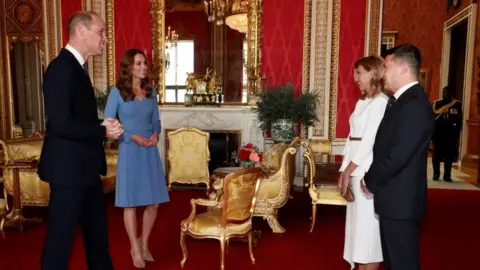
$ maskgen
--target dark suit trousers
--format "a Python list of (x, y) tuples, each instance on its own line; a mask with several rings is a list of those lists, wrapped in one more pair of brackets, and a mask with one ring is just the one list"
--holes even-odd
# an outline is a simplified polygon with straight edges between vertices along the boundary
[(433, 163), (434, 175), (440, 176), (440, 163), (443, 158), (444, 166), (444, 172), (443, 179), (451, 179), (451, 170), (455, 152), (456, 143), (453, 139), (448, 141), (447, 140), (439, 141), (433, 141), (434, 149), (433, 157), (432, 162)]
[(418, 232), (418, 224), (415, 220), (393, 219), (380, 217), (380, 230), (381, 234), (382, 250), (385, 268), (387, 270), (420, 270)]
[(64, 186), (56, 184), (50, 184), (49, 218), (46, 239), (43, 250), (41, 264), (43, 270), (67, 270), (69, 265), (69, 260), (78, 223), (79, 221), (81, 227), (84, 240), (84, 246), (86, 251), (88, 270), (109, 270), (113, 269), (112, 261), (109, 253), (108, 236), (107, 219), (102, 187), (102, 185), (99, 178), (98, 184), (91, 186)]

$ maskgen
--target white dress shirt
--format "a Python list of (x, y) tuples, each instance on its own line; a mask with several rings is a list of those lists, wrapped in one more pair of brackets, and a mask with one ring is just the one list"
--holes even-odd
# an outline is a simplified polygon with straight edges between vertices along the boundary
[[(347, 139), (343, 154), (344, 156), (340, 171), (344, 171), (351, 161), (358, 166), (350, 176), (363, 176), (368, 170), (373, 160), (373, 146), (378, 128), (383, 118), (388, 100), (388, 98), (385, 94), (381, 93), (373, 98), (368, 98), (358, 101), (354, 111), (351, 115), (349, 120), (350, 126), (350, 133)], [(349, 137), (354, 137), (361, 138), (361, 140), (355, 140), (351, 141)]]
[(73, 47), (71, 45), (67, 44), (65, 47), (65, 49), (66, 49), (72, 53), (83, 68), (85, 61), (81, 54)]

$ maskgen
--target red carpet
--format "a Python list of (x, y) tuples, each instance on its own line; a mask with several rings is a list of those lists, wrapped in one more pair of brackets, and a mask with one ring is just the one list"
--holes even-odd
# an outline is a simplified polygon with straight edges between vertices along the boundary
[[(293, 193), (295, 199), (290, 201), (280, 212), (280, 222), (288, 231), (284, 234), (273, 234), (264, 220), (255, 219), (255, 227), (263, 232), (258, 245), (254, 250), (257, 261), (256, 265), (252, 265), (249, 258), (247, 244), (232, 242), (226, 257), (226, 269), (232, 270), (249, 269), (328, 269), (349, 269), (348, 264), (342, 260), (344, 235), (344, 212), (341, 207), (329, 206), (320, 206), (315, 231), (308, 234), (311, 208), (307, 193)], [(480, 224), (480, 191), (443, 190), (429, 190), (429, 198), (428, 215), (421, 228), (421, 250), (422, 270), (468, 270), (475, 269), (478, 262), (478, 247), (480, 240), (478, 229)], [(171, 193), (171, 202), (160, 206), (159, 215), (151, 240), (151, 251), (157, 262), (146, 265), (148, 269), (181, 269), (179, 262), (182, 256), (179, 240), (179, 225), (181, 220), (187, 217), (190, 212), (189, 198), (205, 196), (203, 191), (197, 192), (179, 190)], [(45, 232), (45, 225), (37, 227), (29, 227), (22, 233), (11, 229), (7, 230), (7, 240), (0, 239), (0, 270), (32, 270), (39, 269), (40, 256)], [(128, 240), (123, 226), (122, 211), (113, 206), (113, 197), (109, 194), (108, 205), (111, 251), (115, 269), (134, 269), (130, 258)], [(211, 240), (194, 240), (190, 238), (187, 242), (189, 254), (185, 269), (210, 270), (219, 269), (220, 253), (219, 242)], [(73, 249), (70, 269), (75, 270), (87, 269), (85, 263), (82, 239), (80, 233)]]

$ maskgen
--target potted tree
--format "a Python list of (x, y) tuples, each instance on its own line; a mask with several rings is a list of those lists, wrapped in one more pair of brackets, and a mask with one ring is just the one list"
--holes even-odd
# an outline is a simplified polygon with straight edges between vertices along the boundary
[(257, 113), (257, 117), (261, 124), (260, 128), (265, 132), (271, 130), (272, 139), (277, 142), (288, 142), (292, 141), (294, 137), (298, 135), (296, 127), (297, 123), (301, 123), (305, 128), (313, 125), (315, 121), (318, 121), (316, 114), (316, 108), (319, 102), (319, 95), (309, 92), (304, 93), (297, 97), (294, 96), (294, 88), (289, 82), (284, 85), (271, 87), (259, 95), (259, 99), (252, 110)]

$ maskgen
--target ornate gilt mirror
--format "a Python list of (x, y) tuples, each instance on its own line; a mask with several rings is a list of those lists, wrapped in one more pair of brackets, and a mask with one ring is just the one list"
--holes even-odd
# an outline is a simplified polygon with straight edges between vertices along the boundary
[(2, 55), (0, 59), (0, 95), (3, 99), (0, 108), (1, 123), (0, 128), (0, 138), (13, 138), (19, 129), (22, 136), (29, 136), (37, 130), (43, 130), (45, 126), (45, 116), (41, 88), (44, 70), (47, 65), (57, 54), (61, 46), (60, 17), (60, 0), (50, 0), (42, 2), (37, 0), (12, 0), (0, 2), (0, 46), (0, 51)]
[(260, 62), (261, 0), (158, 0), (152, 2), (153, 62), (154, 83), (159, 93), (159, 100), (161, 104), (183, 105), (185, 101), (185, 94), (191, 90), (197, 93), (212, 93), (221, 95), (220, 104), (225, 105), (246, 105), (251, 102), (255, 94), (261, 92)]

